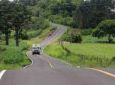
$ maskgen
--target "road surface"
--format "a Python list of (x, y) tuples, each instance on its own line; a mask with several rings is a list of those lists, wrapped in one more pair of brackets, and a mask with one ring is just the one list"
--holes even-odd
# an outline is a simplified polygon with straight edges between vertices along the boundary
[[(0, 81), (0, 85), (115, 85), (115, 78), (112, 77), (104, 74), (100, 72), (89, 69), (83, 68), (77, 68), (72, 66), (68, 64), (66, 64), (61, 61), (57, 59), (55, 59), (44, 54), (40, 55), (32, 55), (31, 51), (27, 52), (28, 57), (32, 60), (32, 64), (27, 67), (23, 69), (17, 70), (12, 70), (6, 71), (4, 75), (3, 76)], [(57, 29), (52, 35), (48, 37), (42, 42), (41, 43), (42, 47), (46, 47), (49, 43), (50, 44), (58, 38), (65, 32), (66, 28), (66, 27), (59, 25), (54, 25), (58, 27)]]

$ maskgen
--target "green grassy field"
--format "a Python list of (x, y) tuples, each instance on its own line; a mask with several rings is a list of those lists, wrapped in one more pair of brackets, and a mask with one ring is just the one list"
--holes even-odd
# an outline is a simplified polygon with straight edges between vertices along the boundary
[(8, 46), (6, 46), (4, 41), (2, 42), (0, 42), (0, 70), (5, 69), (18, 69), (27, 65), (31, 64), (31, 62), (26, 55), (26, 53), (30, 47), (31, 47), (33, 43), (39, 43), (41, 41), (52, 32), (51, 28), (50, 27), (45, 29), (41, 32), (37, 31), (39, 32), (34, 31), (30, 31), (27, 33), (32, 35), (28, 35), (34, 37), (28, 40), (21, 40), (20, 42), (20, 46), (18, 47), (15, 46), (15, 42), (14, 39), (11, 38), (10, 41), (10, 45)]
[[(81, 44), (75, 43), (64, 42), (63, 39), (63, 37), (69, 36), (67, 35), (72, 32), (72, 33), (77, 32), (75, 33), (79, 33), (82, 32), (78, 29), (68, 29), (68, 31), (63, 35), (59, 41), (63, 42), (64, 43), (59, 43), (58, 41), (50, 45), (45, 48), (45, 52), (49, 55), (63, 60), (77, 66), (90, 67), (115, 67), (115, 44), (113, 43), (111, 44), (107, 43), (108, 38), (106, 37), (98, 39), (99, 38), (92, 37), (91, 33), (88, 29), (86, 33), (86, 30), (83, 30), (85, 34), (83, 34), (81, 33), (82, 37), (82, 41), (83, 40)], [(115, 37), (113, 40), (115, 41)]]
[(77, 44), (65, 43), (63, 44), (65, 48), (65, 49), (58, 43), (57, 42), (53, 44), (48, 46), (45, 50), (45, 52), (51, 56), (53, 56), (57, 58), (62, 59), (74, 65), (77, 65), (85, 67), (115, 67), (115, 45), (113, 44), (105, 44), (89, 43)]

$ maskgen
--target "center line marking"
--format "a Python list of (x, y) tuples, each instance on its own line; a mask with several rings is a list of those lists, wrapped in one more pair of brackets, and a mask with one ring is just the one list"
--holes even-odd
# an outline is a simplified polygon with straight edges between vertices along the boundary
[(48, 59), (48, 62), (51, 68), (54, 69), (54, 67)]
[(1, 81), (2, 77), (6, 71), (7, 70), (4, 70), (0, 72), (0, 79)]
[(111, 77), (115, 78), (115, 74), (110, 73), (99, 69), (91, 68), (87, 68), (89, 69), (97, 71), (107, 75)]

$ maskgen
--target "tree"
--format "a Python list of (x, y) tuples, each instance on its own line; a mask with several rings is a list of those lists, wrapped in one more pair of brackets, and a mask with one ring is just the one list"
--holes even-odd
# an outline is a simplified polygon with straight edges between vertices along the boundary
[(19, 4), (20, 3), (27, 6), (31, 6), (36, 5), (38, 0), (19, 0)]
[(0, 4), (0, 25), (2, 32), (4, 32), (5, 35), (6, 45), (9, 45), (9, 40), (11, 25), (12, 17), (13, 17), (11, 12), (12, 8), (11, 2), (7, 0), (2, 0)]
[(106, 36), (108, 36), (108, 40), (110, 44), (111, 43), (113, 42), (113, 37), (115, 37), (115, 20), (105, 20), (103, 21), (98, 25), (93, 33), (93, 36), (96, 37), (100, 38)]
[(27, 10), (26, 6), (23, 5), (17, 2), (16, 4), (15, 2), (14, 10), (14, 14), (13, 25), (15, 29), (15, 34), (16, 46), (19, 46), (19, 41), (21, 34), (22, 30), (22, 26), (23, 26), (28, 23), (28, 22), (30, 19), (30, 14), (29, 16), (30, 12)]
[(91, 1), (86, 1), (81, 3), (77, 8), (76, 13), (76, 19), (77, 17), (76, 22), (77, 23), (79, 24), (79, 27), (84, 28), (94, 28), (102, 21), (108, 19), (115, 18), (113, 15), (115, 15), (115, 13), (110, 10), (114, 8), (114, 2), (113, 4), (112, 0), (89, 0)]

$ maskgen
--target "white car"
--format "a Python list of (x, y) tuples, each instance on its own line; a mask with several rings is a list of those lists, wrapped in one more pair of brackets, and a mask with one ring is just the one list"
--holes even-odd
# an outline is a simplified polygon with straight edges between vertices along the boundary
[(41, 53), (41, 49), (40, 45), (35, 45), (35, 43), (32, 47), (32, 53), (33, 55), (36, 54), (40, 55)]

